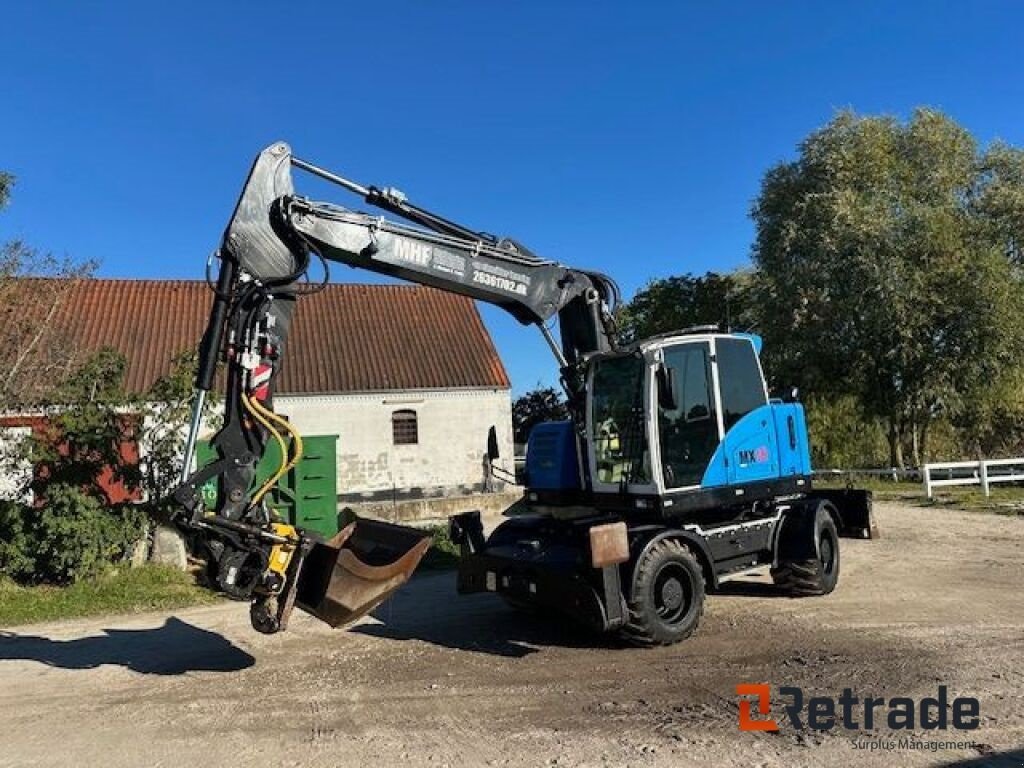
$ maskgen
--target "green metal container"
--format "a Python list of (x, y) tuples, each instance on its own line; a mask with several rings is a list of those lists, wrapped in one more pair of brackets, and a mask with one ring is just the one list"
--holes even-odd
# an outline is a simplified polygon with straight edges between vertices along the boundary
[[(303, 436), (304, 453), (297, 466), (280, 479), (276, 486), (267, 496), (267, 503), (280, 519), (305, 530), (315, 531), (328, 538), (338, 533), (336, 446), (338, 435)], [(281, 458), (280, 449), (276, 441), (271, 439), (259, 464), (253, 486), (254, 491), (280, 467)], [(208, 441), (201, 441), (197, 447), (197, 464), (201, 467), (215, 460), (217, 455)], [(206, 506), (214, 506), (216, 499), (216, 483), (212, 480), (201, 489)]]

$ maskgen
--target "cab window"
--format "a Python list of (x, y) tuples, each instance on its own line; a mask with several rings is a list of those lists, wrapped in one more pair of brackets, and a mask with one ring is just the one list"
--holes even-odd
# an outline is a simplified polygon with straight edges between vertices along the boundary
[(721, 393), (724, 427), (727, 431), (746, 414), (767, 403), (767, 399), (761, 373), (753, 345), (747, 339), (727, 338), (718, 338), (716, 342), (716, 355)]
[(597, 481), (609, 484), (650, 483), (649, 460), (644, 419), (644, 361), (639, 356), (627, 355), (602, 360), (596, 363), (592, 381), (591, 396), (592, 400), (591, 423)]
[(659, 405), (658, 418), (659, 442), (664, 483), (668, 489), (700, 484), (708, 463), (719, 443), (719, 437), (712, 383), (709, 345), (705, 342), (678, 345), (664, 349), (664, 365), (672, 371), (675, 409), (667, 409)]

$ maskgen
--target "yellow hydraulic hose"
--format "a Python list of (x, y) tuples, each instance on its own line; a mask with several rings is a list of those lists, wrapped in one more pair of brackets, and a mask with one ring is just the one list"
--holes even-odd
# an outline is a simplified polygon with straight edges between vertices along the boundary
[(293, 425), (276, 413), (263, 407), (258, 401), (253, 404), (258, 407), (263, 415), (282, 427), (291, 436), (293, 441), (292, 450), (292, 456), (284, 469), (284, 473), (296, 466), (304, 454), (304, 445), (301, 435)]
[[(250, 400), (250, 406), (261, 423), (273, 432), (283, 443), (283, 439), (275, 429), (269, 425), (267, 420), (272, 421), (278, 425), (291, 436), (293, 443), (292, 457), (286, 460), (287, 452), (282, 445), (282, 463), (278, 470), (264, 485), (272, 487), (280, 478), (297, 465), (303, 454), (304, 448), (301, 436), (295, 428), (279, 415), (266, 408), (253, 396)], [(262, 493), (253, 500), (258, 501)], [(262, 487), (260, 490), (265, 493)]]
[(281, 451), (281, 464), (276, 473), (266, 480), (253, 496), (252, 504), (257, 504), (276, 483), (286, 471), (288, 449), (284, 439), (274, 427), (259, 411), (268, 412), (258, 402), (255, 396), (247, 397), (243, 395), (241, 399), (246, 409), (262, 426), (268, 430), (278, 443)]

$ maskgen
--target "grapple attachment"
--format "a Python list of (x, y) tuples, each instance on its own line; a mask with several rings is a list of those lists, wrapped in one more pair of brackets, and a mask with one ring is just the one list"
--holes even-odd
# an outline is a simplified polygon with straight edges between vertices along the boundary
[(382, 602), (407, 581), (430, 546), (430, 534), (416, 529), (372, 520), (360, 519), (348, 525), (328, 541), (316, 543), (306, 556), (299, 570), (295, 596), (296, 606), (334, 627), (338, 627), (360, 618)]

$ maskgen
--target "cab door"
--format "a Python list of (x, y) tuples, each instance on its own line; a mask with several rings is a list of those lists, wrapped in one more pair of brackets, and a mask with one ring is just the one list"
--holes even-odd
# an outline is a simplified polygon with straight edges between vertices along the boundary
[(726, 472), (729, 484), (739, 484), (772, 479), (779, 476), (779, 455), (776, 431), (759, 361), (752, 342), (748, 338), (716, 337), (715, 342), (715, 363), (724, 436), (723, 443), (727, 463)]
[(696, 340), (665, 346), (661, 351), (661, 364), (671, 371), (674, 407), (667, 408), (659, 402), (657, 412), (658, 454), (663, 485), (666, 490), (699, 488), (712, 456), (719, 447), (721, 436), (715, 395), (710, 341)]

